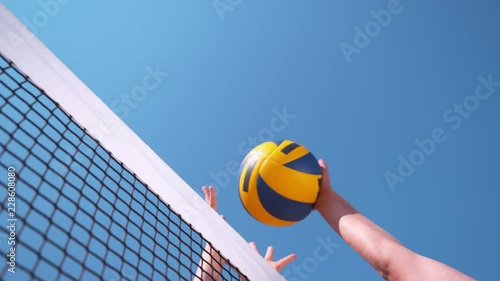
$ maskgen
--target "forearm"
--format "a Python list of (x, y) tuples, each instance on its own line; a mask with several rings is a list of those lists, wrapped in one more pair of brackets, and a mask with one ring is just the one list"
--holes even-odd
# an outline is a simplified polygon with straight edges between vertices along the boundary
[(220, 280), (222, 268), (225, 264), (225, 260), (221, 257), (219, 253), (208, 244), (203, 251), (201, 260), (198, 267), (195, 280), (210, 281), (216, 280), (216, 281)]
[(359, 254), (379, 272), (383, 277), (387, 272), (387, 262), (393, 249), (404, 249), (399, 241), (360, 213), (338, 194), (333, 189), (325, 189), (321, 191), (327, 193), (320, 196), (316, 205), (316, 208), (332, 228)]

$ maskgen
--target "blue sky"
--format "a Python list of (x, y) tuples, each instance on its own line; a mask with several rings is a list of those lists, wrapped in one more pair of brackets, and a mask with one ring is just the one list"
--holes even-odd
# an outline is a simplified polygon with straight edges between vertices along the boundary
[[(237, 196), (236, 178), (227, 167), (240, 162), (252, 144), (269, 139), (292, 139), (306, 146), (317, 156), (330, 163), (333, 187), (362, 212), (418, 253), (437, 259), (481, 280), (495, 280), (494, 269), (500, 262), (499, 188), (500, 128), (500, 86), (487, 80), (500, 81), (499, 5), (494, 1), (344, 1), (314, 3), (302, 1), (219, 1), (211, 2), (167, 1), (122, 1), (118, 4), (107, 1), (35, 1), (28, 3), (9, 0), (2, 2), (19, 18), (23, 20), (48, 47), (182, 177), (201, 194), (201, 185), (215, 181), (219, 189), (219, 212), (226, 215), (228, 221), (247, 241), (255, 241), (263, 252), (266, 245), (275, 245), (277, 257), (296, 252), (298, 259), (282, 272), (291, 280), (378, 280), (377, 274), (330, 229), (316, 212), (300, 223), (287, 228), (272, 228), (256, 222), (246, 213)], [(338, 245), (323, 262), (314, 258), (314, 249), (329, 239)], [(141, 96), (130, 95), (150, 72), (157, 72), (155, 83)]]

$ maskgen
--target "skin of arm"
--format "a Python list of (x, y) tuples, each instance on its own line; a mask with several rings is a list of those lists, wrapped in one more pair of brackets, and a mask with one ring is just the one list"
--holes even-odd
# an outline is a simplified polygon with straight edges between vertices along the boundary
[[(222, 269), (227, 262), (208, 242), (203, 251), (201, 259), (195, 276), (196, 276), (195, 280), (209, 281), (216, 280), (220, 280)], [(203, 185), (202, 190), (204, 194), (205, 200), (210, 207), (215, 211), (217, 210), (217, 204), (215, 188), (211, 186), (208, 188)], [(225, 220), (224, 216), (221, 217)]]
[(195, 280), (210, 281), (216, 280), (220, 280), (222, 268), (226, 263), (225, 259), (221, 257), (219, 253), (207, 243), (204, 249), (201, 260), (198, 267)]
[(464, 281), (475, 280), (460, 272), (442, 263), (417, 254), (403, 246), (399, 241), (383, 229), (361, 214), (336, 192), (331, 187), (327, 164), (321, 159), (319, 163), (322, 169), (323, 177), (317, 201), (315, 207), (330, 226), (363, 258), (386, 280), (395, 281), (403, 280), (407, 281), (436, 280)]

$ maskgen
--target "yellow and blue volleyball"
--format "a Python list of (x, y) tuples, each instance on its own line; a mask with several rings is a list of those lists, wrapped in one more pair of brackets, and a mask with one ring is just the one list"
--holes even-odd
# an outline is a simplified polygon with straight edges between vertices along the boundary
[(242, 203), (248, 213), (257, 220), (265, 224), (273, 226), (287, 226), (303, 220), (313, 209), (318, 195), (321, 178), (321, 169), (316, 158), (307, 148), (295, 142), (288, 140), (261, 143), (248, 153), (242, 162), (239, 175), (239, 195)]

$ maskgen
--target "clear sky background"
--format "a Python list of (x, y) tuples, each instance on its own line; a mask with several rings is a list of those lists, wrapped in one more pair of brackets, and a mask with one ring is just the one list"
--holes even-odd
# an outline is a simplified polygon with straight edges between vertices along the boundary
[[(282, 272), (290, 280), (380, 280), (377, 274), (329, 228), (316, 212), (300, 223), (286, 228), (268, 227), (253, 220), (241, 205), (232, 168), (254, 144), (271, 139), (292, 139), (306, 146), (319, 158), (325, 159), (331, 167), (333, 187), (363, 213), (418, 253), (437, 259), (481, 280), (498, 280), (497, 270), (500, 263), (500, 163), (500, 86), (484, 80), (500, 81), (500, 6), (497, 1), (346, 1), (257, 1), (221, 0), (215, 4), (210, 1), (82, 1), (60, 0), (20, 1), (1, 1), (19, 18), (23, 20), (46, 45), (182, 177), (201, 195), (201, 185), (215, 182), (218, 187), (219, 211), (246, 240), (256, 242), (263, 252), (267, 245), (275, 245), (277, 258), (295, 252), (299, 258)], [(158, 84), (141, 96), (130, 96), (152, 69), (159, 69)], [(324, 260), (315, 259), (314, 250), (328, 240), (339, 245)], [(427, 144), (427, 152), (417, 146), (419, 141)], [(434, 137), (434, 148), (425, 140)]]

